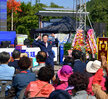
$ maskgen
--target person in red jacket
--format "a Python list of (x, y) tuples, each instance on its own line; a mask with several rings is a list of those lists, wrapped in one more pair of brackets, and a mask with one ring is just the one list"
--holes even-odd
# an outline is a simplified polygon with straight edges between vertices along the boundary
[(39, 80), (30, 82), (26, 88), (25, 95), (27, 98), (40, 97), (44, 97), (48, 98), (51, 92), (55, 90), (55, 88), (53, 87), (54, 86), (48, 83), (54, 76), (54, 70), (52, 68), (48, 67), (43, 67), (39, 70), (38, 77)]
[[(101, 57), (102, 61), (102, 65), (100, 69), (99, 69), (95, 75), (93, 80), (93, 84), (92, 89), (93, 87), (93, 92), (94, 92), (97, 99), (108, 99), (108, 93), (107, 95), (108, 91), (108, 65), (106, 59), (106, 57), (104, 56)], [(105, 69), (107, 73), (107, 75), (105, 85), (106, 89), (106, 92), (103, 91), (100, 85), (100, 83), (102, 80), (103, 74), (104, 76), (103, 70)]]
[[(93, 74), (91, 75), (93, 76), (89, 77), (89, 82), (87, 90), (88, 94), (94, 95), (93, 90), (92, 92), (92, 87), (93, 79), (95, 74), (101, 66), (101, 62), (97, 60), (93, 61), (89, 61), (86, 66), (86, 70), (89, 74)], [(105, 85), (105, 81), (106, 81), (104, 77), (102, 77), (102, 79), (100, 83), (101, 87), (102, 85), (102, 90), (106, 91), (104, 90), (106, 90)]]

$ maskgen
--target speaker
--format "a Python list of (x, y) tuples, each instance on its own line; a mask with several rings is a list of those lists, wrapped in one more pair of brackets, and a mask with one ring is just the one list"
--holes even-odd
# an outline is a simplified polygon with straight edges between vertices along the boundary
[(11, 41), (1, 41), (1, 48), (9, 48), (10, 47)]
[(24, 45), (27, 45), (25, 46), (30, 47), (30, 40), (29, 39), (25, 39), (24, 41)]
[(105, 37), (106, 35), (107, 27), (106, 23), (95, 23), (93, 24), (94, 30), (96, 33), (96, 37), (102, 37), (104, 33)]

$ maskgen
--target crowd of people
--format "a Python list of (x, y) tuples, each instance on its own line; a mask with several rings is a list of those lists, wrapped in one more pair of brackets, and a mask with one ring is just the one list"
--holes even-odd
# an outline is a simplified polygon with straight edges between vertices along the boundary
[(92, 60), (84, 60), (84, 62), (82, 58), (82, 54), (83, 53), (78, 50), (73, 50), (72, 55), (72, 57), (69, 57), (64, 60), (64, 65), (58, 70), (57, 74), (55, 74), (54, 69), (51, 65), (46, 64), (47, 54), (47, 53), (43, 51), (39, 51), (36, 56), (37, 61), (39, 64), (38, 66), (34, 67), (31, 66), (31, 59), (25, 55), (21, 55), (20, 51), (16, 50), (14, 50), (12, 54), (12, 58), (11, 59), (9, 53), (5, 52), (0, 53), (0, 80), (12, 80), (12, 85), (8, 85), (6, 88), (6, 99), (19, 99), (20, 95), (21, 93), (22, 95), (22, 90), (24, 90), (23, 93), (24, 95), (22, 99), (30, 98), (31, 99), (79, 99), (108, 99), (108, 94), (107, 96), (108, 88), (108, 77), (107, 75), (108, 71), (108, 67), (107, 62), (105, 56), (102, 56), (102, 60), (100, 61), (96, 60), (90, 61)]
[[(41, 51), (37, 52), (36, 59), (39, 65), (35, 67), (32, 66), (32, 59), (31, 59), (26, 55), (28, 54), (22, 54), (19, 50), (15, 49), (12, 54), (12, 55), (11, 59), (9, 53), (5, 52), (1, 52), (0, 55), (0, 80), (5, 81), (12, 81), (12, 84), (7, 86), (5, 90), (6, 94), (6, 99), (57, 99), (108, 99), (108, 66), (105, 55), (101, 57), (101, 61), (94, 59), (86, 59), (85, 53), (82, 52), (78, 50), (74, 50), (72, 51), (72, 55), (70, 56), (65, 57), (63, 64), (63, 66), (55, 74), (54, 70), (54, 65), (53, 60), (54, 56), (52, 50), (52, 45), (56, 43), (52, 41), (52, 44), (48, 43), (48, 35), (43, 35), (43, 41), (40, 41), (40, 37), (39, 37), (33, 42), (34, 46), (37, 46), (41, 48)], [(1, 88), (0, 86), (0, 90), (1, 92)], [(51, 35), (54, 36), (54, 34)]]

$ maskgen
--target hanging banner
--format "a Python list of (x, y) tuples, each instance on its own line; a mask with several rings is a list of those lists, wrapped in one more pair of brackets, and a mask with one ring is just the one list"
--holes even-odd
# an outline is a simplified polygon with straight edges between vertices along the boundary
[(86, 42), (87, 46), (86, 47), (86, 51), (87, 51), (92, 53), (92, 57), (95, 58), (95, 55), (97, 51), (97, 47), (95, 38), (94, 31), (93, 29), (89, 29), (87, 33), (87, 38)]
[(102, 56), (106, 56), (106, 57), (108, 63), (108, 38), (102, 37), (97, 39), (98, 53), (98, 58), (100, 61), (101, 57)]

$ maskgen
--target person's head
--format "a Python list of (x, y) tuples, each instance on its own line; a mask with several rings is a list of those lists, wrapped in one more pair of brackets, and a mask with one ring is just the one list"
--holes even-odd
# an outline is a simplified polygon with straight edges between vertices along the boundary
[(42, 38), (45, 43), (48, 41), (48, 35), (47, 34), (43, 34)]
[(54, 70), (52, 68), (45, 66), (46, 67), (42, 67), (39, 71), (38, 74), (38, 78), (39, 80), (49, 82), (54, 76)]
[(71, 99), (71, 97), (67, 91), (63, 90), (57, 90), (53, 91), (50, 95), (48, 99)]
[(18, 62), (18, 64), (21, 70), (28, 70), (26, 69), (30, 68), (31, 64), (31, 62), (29, 58), (24, 56), (23, 58), (22, 56)]
[(20, 53), (21, 55), (20, 51), (16, 50), (14, 50), (12, 54), (13, 59), (19, 59), (20, 57)]
[(72, 74), (69, 78), (68, 82), (69, 86), (73, 86), (74, 87), (74, 91), (77, 92), (77, 91), (86, 90), (88, 86), (89, 81), (88, 78), (84, 75), (80, 73), (75, 72), (75, 73)]
[(101, 62), (97, 60), (93, 61), (89, 61), (86, 66), (86, 71), (89, 73), (95, 74), (101, 66)]
[(72, 52), (72, 56), (74, 60), (76, 59), (80, 59), (81, 57), (81, 51), (77, 50), (73, 50)]
[(36, 56), (37, 61), (38, 63), (41, 62), (45, 62), (47, 57), (47, 56), (46, 52), (42, 51), (39, 51)]
[(1, 52), (0, 55), (0, 64), (8, 64), (10, 57), (9, 53), (7, 52)]
[(62, 67), (59, 71), (58, 69), (57, 75), (58, 73), (58, 77), (60, 81), (68, 81), (68, 77), (69, 78), (72, 73), (73, 75), (73, 70), (72, 69), (69, 65), (66, 65), (62, 66)]

